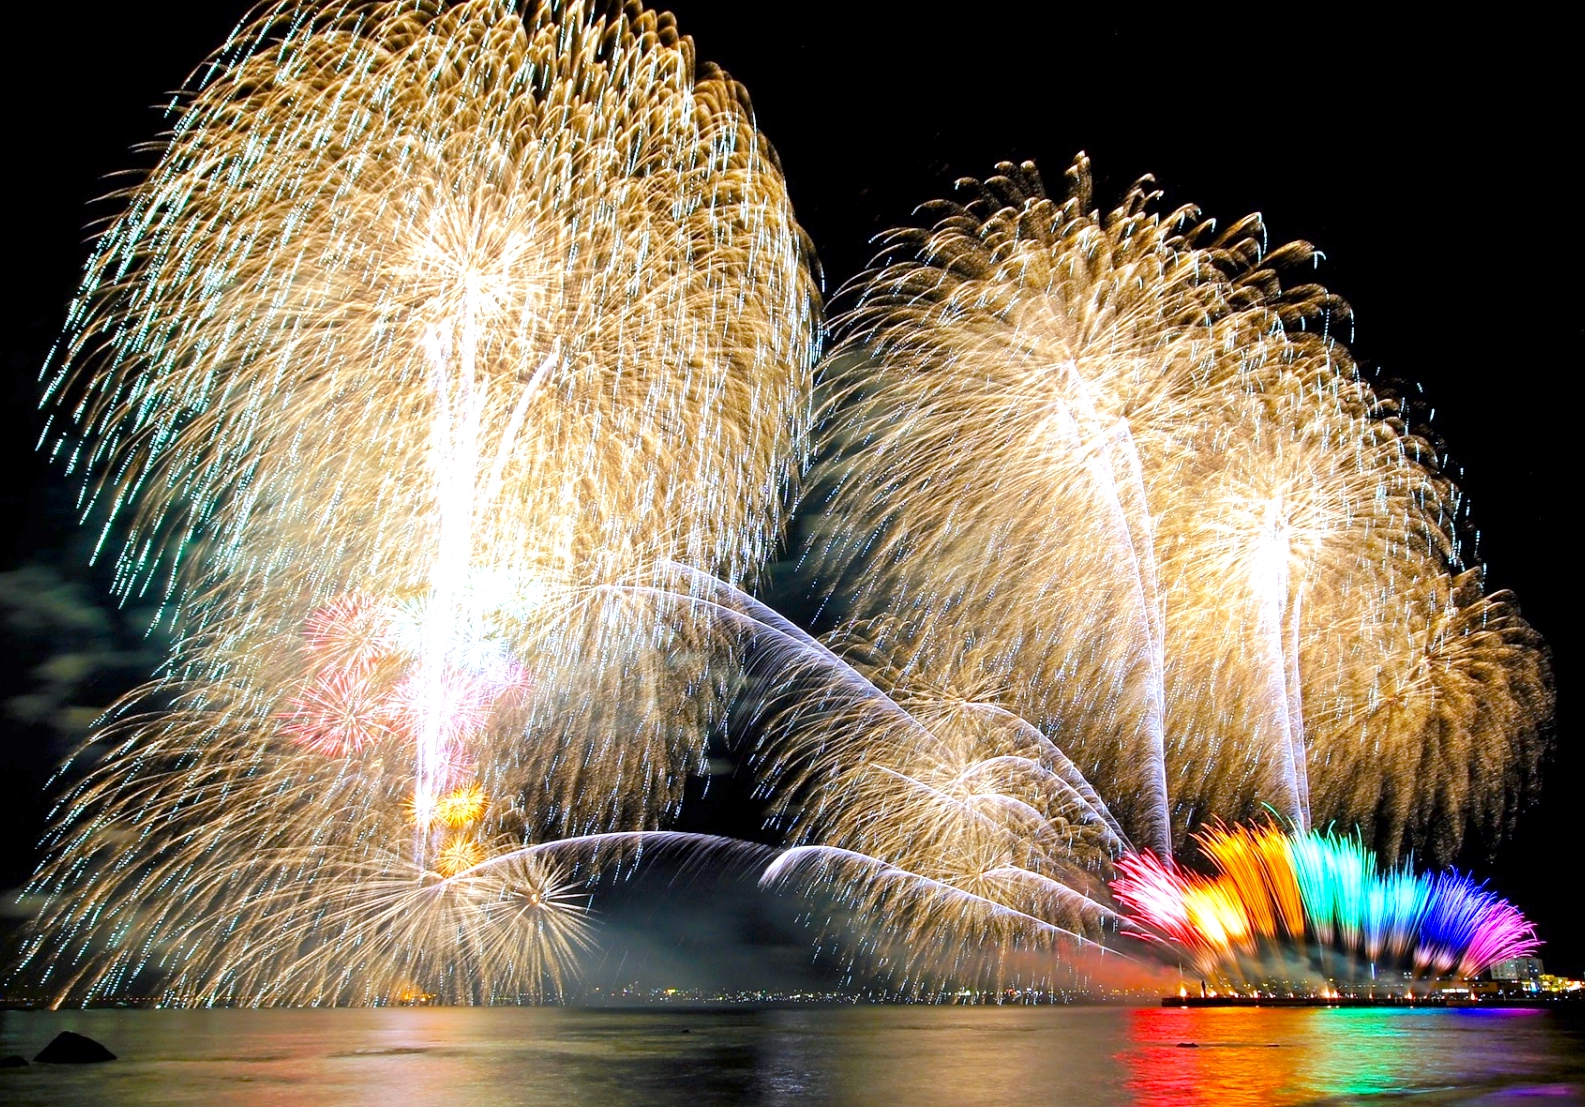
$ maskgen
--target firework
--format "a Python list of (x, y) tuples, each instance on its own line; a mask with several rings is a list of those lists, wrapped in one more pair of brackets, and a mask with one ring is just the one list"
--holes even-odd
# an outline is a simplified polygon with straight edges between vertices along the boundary
[(1274, 807), (1302, 831), (1313, 816), (1361, 823), (1391, 856), (1411, 843), (1445, 855), (1470, 823), (1501, 824), (1534, 770), (1552, 693), (1544, 650), (1504, 595), (1484, 596), (1458, 540), (1459, 495), (1395, 402), (1368, 387), (1331, 331), (1348, 309), (1316, 284), (1283, 289), (1278, 273), (1313, 256), (1303, 243), (1267, 253), (1253, 218), (1219, 233), (1189, 208), (1159, 216), (1143, 183), (1106, 216), (1091, 210), (1087, 163), (1079, 159), (1065, 201), (1047, 198), (1031, 166), (1008, 166), (921, 231), (896, 231), (837, 324), (846, 337), (825, 362), (821, 441), (807, 501), (812, 536), (804, 564), (834, 628), (826, 643), (857, 676), (839, 691), (816, 680), (780, 718), (764, 762), (794, 847), (765, 881), (834, 899), (844, 955), (880, 969), (906, 990), (1057, 982), (1072, 954), (1119, 924), (1104, 882), (1122, 855), (1127, 888), (1165, 938), (1210, 960), (1309, 930), (1324, 945), (1402, 958), (1417, 933), (1423, 888), (1406, 869), (1374, 878), (1374, 856), (1358, 842), (1205, 834), (1220, 880), (1185, 883), (1170, 863), (1151, 871), (1137, 857), (1169, 858), (1194, 825)]
[[(103, 528), (121, 597), (157, 595), (178, 637), (166, 674), (122, 705), (58, 810), (32, 890), (46, 902), (25, 957), (61, 999), (93, 999), (153, 976), (167, 1002), (380, 1002), (417, 994), (471, 1003), (555, 994), (589, 933), (579, 886), (657, 840), (733, 691), (757, 713), (762, 791), (791, 848), (764, 872), (765, 884), (834, 897), (861, 956), (913, 995), (954, 983), (1049, 984), (1127, 923), (1117, 904), (1208, 964), (1291, 940), (1441, 971), (1483, 964), (1532, 940), (1522, 915), (1464, 878), (1378, 869), (1363, 840), (1308, 834), (1311, 817), (1360, 819), (1390, 859), (1407, 844), (1445, 855), (1471, 824), (1502, 825), (1534, 768), (1552, 691), (1543, 648), (1504, 595), (1487, 596), (1459, 538), (1460, 496), (1397, 403), (1366, 385), (1331, 330), (1347, 309), (1318, 285), (1283, 286), (1277, 274), (1313, 255), (1302, 243), (1266, 253), (1253, 219), (1219, 232), (1189, 209), (1158, 215), (1143, 184), (1105, 217), (1092, 210), (1082, 159), (1065, 200), (1047, 198), (1032, 168), (1007, 166), (927, 230), (897, 232), (842, 323), (847, 340), (826, 364), (811, 571), (838, 628), (821, 643), (743, 593), (776, 541), (809, 444), (817, 297), (780, 174), (738, 86), (695, 59), (668, 16), (566, 3), (521, 12), (506, 0), (312, 6), (289, 0), (243, 26), (179, 102), (165, 154), (97, 244), (48, 381), (51, 449), (84, 481), (83, 514)], [(1296, 833), (1209, 831), (1199, 839), (1219, 875), (1200, 879), (1163, 860), (1212, 814), (1234, 818), (1277, 808)]]
[(807, 565), (828, 613), (891, 660), (900, 684), (987, 689), (987, 698), (1053, 737), (1136, 840), (1164, 856), (1207, 816), (1248, 817), (1268, 805), (1296, 823), (1357, 819), (1390, 856), (1409, 845), (1446, 857), (1470, 824), (1502, 825), (1535, 769), (1552, 697), (1544, 648), (1504, 594), (1486, 595), (1458, 535), (1461, 497), (1399, 405), (1364, 382), (1334, 332), (1347, 308), (1315, 283), (1284, 287), (1278, 275), (1314, 256), (1302, 242), (1267, 252), (1254, 217), (1220, 231), (1190, 208), (1158, 214), (1143, 182), (1106, 215), (1092, 209), (1087, 162), (1071, 169), (1067, 198), (1048, 198), (1032, 166), (1006, 165), (987, 183), (964, 182), (965, 200), (936, 206), (933, 227), (895, 232), (838, 323), (846, 339), (826, 360), (821, 454), (811, 477), (815, 532)]
[(436, 801), (431, 815), (449, 827), (459, 829), (480, 821), (489, 808), (488, 798), (479, 784), (474, 783), (447, 794)]
[(1455, 870), (1433, 875), (1416, 874), (1406, 865), (1378, 874), (1376, 856), (1355, 837), (1300, 831), (1287, 833), (1271, 827), (1212, 828), (1197, 837), (1214, 874), (1202, 877), (1145, 851), (1120, 858), (1111, 891), (1126, 908), (1136, 933), (1187, 952), (1206, 974), (1237, 975), (1239, 958), (1256, 958), (1273, 950), (1304, 950), (1307, 944), (1369, 964), (1472, 977), (1499, 960), (1532, 954), (1538, 946), (1533, 927), (1515, 907)]
[[(832, 678), (833, 664), (805, 663), (811, 678), (798, 683), (787, 710), (775, 720), (764, 770), (782, 801), (775, 814), (796, 845), (764, 873), (763, 884), (830, 902), (837, 908), (826, 929), (851, 962), (884, 979), (901, 995), (930, 996), (955, 987), (1055, 987), (1074, 980), (1088, 954), (1104, 952), (1104, 939), (1120, 923), (1103, 883), (1112, 861), (1129, 843), (1106, 805), (1058, 747), (1040, 731), (988, 700), (937, 689), (903, 691), (892, 686), (885, 662), (848, 644), (842, 653), (863, 667), (844, 683)], [(793, 665), (776, 666), (784, 682)]]
[(96, 244), (48, 382), (51, 450), (84, 479), (83, 515), (114, 535), (118, 593), (161, 598), (178, 634), (167, 676), (133, 697), (99, 740), (111, 749), (63, 798), (33, 890), (47, 900), (26, 957), (63, 999), (94, 998), (156, 972), (169, 1001), (377, 1001), (412, 990), (470, 1002), (560, 989), (564, 960), (584, 942), (582, 918), (554, 857), (522, 849), (591, 834), (653, 828), (677, 806), (717, 709), (723, 651), (656, 580), (675, 562), (726, 584), (746, 581), (764, 562), (805, 450), (817, 311), (803, 238), (741, 88), (695, 58), (669, 17), (629, 8), (604, 16), (577, 2), (520, 11), (505, 0), (316, 6), (292, 0), (243, 25), (179, 101), (164, 155)]

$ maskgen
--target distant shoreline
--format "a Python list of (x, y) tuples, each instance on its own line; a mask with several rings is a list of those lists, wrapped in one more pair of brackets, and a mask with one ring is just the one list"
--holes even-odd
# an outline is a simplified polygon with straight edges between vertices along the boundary
[(1493, 1010), (1510, 1009), (1566, 1009), (1585, 1010), (1585, 998), (1570, 995), (1553, 998), (1494, 998), (1483, 1000), (1456, 998), (1450, 999), (1437, 995), (1407, 998), (1401, 995), (1376, 997), (1366, 996), (1166, 996), (1161, 998), (1161, 1006), (1169, 1008), (1257, 1008), (1327, 1008), (1394, 1008), (1407, 1010), (1433, 1008)]

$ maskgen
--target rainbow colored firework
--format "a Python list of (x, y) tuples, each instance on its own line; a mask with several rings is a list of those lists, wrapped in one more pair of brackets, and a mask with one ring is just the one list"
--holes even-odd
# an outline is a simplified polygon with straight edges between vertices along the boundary
[(1270, 824), (1256, 827), (1213, 827), (1195, 836), (1215, 875), (1198, 875), (1148, 851), (1127, 854), (1116, 863), (1120, 876), (1110, 884), (1114, 896), (1127, 910), (1136, 936), (1182, 948), (1208, 973), (1231, 968), (1243, 959), (1286, 944), (1317, 943), (1324, 957), (1329, 950), (1387, 966), (1412, 967), (1415, 974), (1474, 976), (1497, 961), (1533, 953), (1539, 946), (1533, 926), (1515, 906), (1455, 869), (1436, 874), (1415, 873), (1408, 863), (1378, 873), (1376, 855), (1356, 836), (1284, 830)]

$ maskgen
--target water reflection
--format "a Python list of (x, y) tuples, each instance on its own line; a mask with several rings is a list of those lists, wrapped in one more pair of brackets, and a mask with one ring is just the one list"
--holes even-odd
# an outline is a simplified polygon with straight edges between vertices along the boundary
[(47, 1107), (91, 1102), (112, 1105), (181, 1104), (221, 1107), (291, 1104), (378, 1107), (420, 1105), (576, 1104), (708, 1107), (715, 1104), (1020, 1104), (1265, 1105), (1364, 1102), (1388, 1093), (1427, 1093), (1416, 1102), (1504, 1102), (1515, 1092), (1552, 1093), (1549, 1103), (1574, 1101), (1585, 1082), (1585, 1036), (1580, 1025), (1545, 1012), (1491, 1013), (1309, 1010), (1007, 1009), (918, 1007), (707, 1011), (452, 1010), (7, 1013), (0, 1017), (0, 1053), (33, 1054), (60, 1029), (75, 1029), (107, 1043), (123, 1059), (109, 1065), (0, 1071), (0, 1102)]
[(1575, 1101), (1585, 1076), (1585, 1037), (1578, 1022), (1541, 1010), (1481, 1011), (1357, 1009), (1254, 1010), (1228, 1009), (1189, 1010), (1149, 1008), (1130, 1012), (1128, 1047), (1117, 1056), (1130, 1072), (1127, 1085), (1137, 1103), (1150, 1107), (1197, 1105), (1221, 1107), (1266, 1107), (1324, 1100), (1347, 1103), (1388, 1095), (1429, 1094), (1435, 1102), (1475, 1102), (1512, 1093)]
[(1280, 1102), (1299, 1084), (1299, 1052), (1271, 1039), (1273, 1028), (1263, 1011), (1235, 1009), (1199, 1011), (1157, 1008), (1132, 1010), (1129, 1020), (1129, 1047), (1120, 1057), (1129, 1071), (1128, 1085), (1138, 1103), (1151, 1107), (1215, 1103), (1220, 1107), (1263, 1107)]

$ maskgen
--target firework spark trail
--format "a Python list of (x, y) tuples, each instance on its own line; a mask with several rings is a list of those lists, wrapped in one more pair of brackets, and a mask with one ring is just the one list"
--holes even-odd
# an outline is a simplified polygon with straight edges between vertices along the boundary
[(1486, 595), (1457, 538), (1460, 496), (1398, 402), (1371, 389), (1331, 331), (1347, 307), (1315, 283), (1284, 287), (1278, 274), (1314, 257), (1303, 242), (1267, 252), (1256, 217), (1219, 231), (1190, 207), (1160, 215), (1143, 183), (1109, 214), (1092, 210), (1087, 162), (1079, 159), (1065, 199), (1048, 198), (1032, 166), (1006, 165), (988, 182), (960, 182), (965, 199), (933, 206), (934, 226), (892, 232), (874, 269), (859, 280), (837, 327), (844, 339), (825, 361), (819, 458), (808, 483), (813, 535), (804, 568), (830, 619), (891, 660), (897, 684), (975, 688), (1056, 740), (1136, 839), (1164, 856), (1206, 817), (1245, 818), (1270, 805), (1297, 825), (1356, 820), (1390, 857), (1409, 847), (1449, 857), (1469, 826), (1504, 827), (1536, 769), (1553, 692), (1545, 649), (1504, 594)]
[[(1163, 853), (1205, 812), (1369, 813), (1378, 839), (1450, 849), (1471, 819), (1500, 823), (1534, 761), (1551, 688), (1535, 635), (1462, 562), (1452, 523), (1458, 496), (1394, 405), (1364, 386), (1324, 326), (1343, 306), (1315, 285), (1282, 290), (1275, 271), (1310, 254), (1296, 245), (1263, 257), (1250, 220), (1217, 235), (1187, 210), (1156, 217), (1142, 188), (1104, 219), (1092, 212), (1082, 163), (1067, 203), (1047, 200), (1030, 168), (1008, 168), (929, 232), (899, 232), (847, 321), (848, 343), (829, 364), (822, 487), (829, 529), (809, 563), (845, 624), (823, 644), (741, 592), (781, 532), (784, 501), (805, 456), (817, 309), (803, 239), (740, 88), (694, 59), (667, 16), (554, 4), (525, 17), (503, 0), (311, 8), (293, 0), (242, 27), (184, 100), (162, 162), (99, 242), (54, 363), (52, 449), (85, 478), (84, 515), (124, 532), (115, 567), (121, 595), (160, 594), (181, 634), (166, 677), (130, 700), (101, 738), (114, 747), (62, 800), (33, 891), (47, 900), (27, 957), (67, 947), (43, 973), (62, 998), (94, 998), (161, 968), (170, 1002), (379, 1001), (410, 992), (472, 1002), (557, 990), (587, 931), (572, 887), (672, 814), (731, 686), (750, 685), (766, 735), (755, 759), (793, 849), (765, 873), (768, 885), (838, 891), (877, 966), (916, 993), (954, 979), (1041, 981), (1119, 924), (1103, 880), (1134, 837)], [(1364, 857), (1295, 845), (1292, 880), (1265, 914), (1240, 915), (1272, 861), (1229, 858), (1228, 883), (1190, 887), (1179, 912), (1186, 935), (1245, 949), (1303, 901), (1324, 940), (1391, 949), (1424, 920), (1412, 879), (1397, 871), (1372, 884)], [(1501, 908), (1451, 883), (1420, 957), (1437, 966), (1503, 946), (1469, 921)]]
[(758, 762), (776, 821), (795, 845), (762, 876), (762, 885), (831, 905), (820, 928), (853, 969), (878, 976), (901, 995), (933, 996), (953, 987), (1054, 987), (1073, 982), (1119, 922), (1104, 882), (1112, 859), (1131, 847), (1110, 811), (1064, 753), (1035, 727), (993, 703), (942, 689), (902, 688), (882, 658), (848, 642), (840, 652), (860, 680), (834, 681), (828, 665), (774, 658), (771, 667), (779, 708), (758, 721), (766, 746)]
[(1197, 838), (1215, 873), (1202, 877), (1147, 852), (1121, 857), (1112, 889), (1138, 934), (1185, 950), (1206, 974), (1237, 978), (1242, 960), (1272, 949), (1303, 950), (1305, 942), (1375, 964), (1386, 954), (1395, 965), (1419, 973), (1456, 971), (1470, 978), (1499, 960), (1532, 954), (1538, 945), (1533, 927), (1515, 907), (1454, 870), (1432, 875), (1414, 873), (1407, 864), (1378, 874), (1375, 856), (1357, 837), (1265, 827), (1211, 828)]
[(505, 0), (315, 6), (294, 1), (270, 7), (240, 29), (175, 106), (175, 127), (158, 165), (98, 241), (48, 379), (50, 449), (84, 480), (83, 514), (120, 539), (116, 591), (162, 598), (179, 636), (166, 676), (130, 699), (101, 739), (112, 749), (62, 799), (32, 891), (46, 902), (26, 954), (62, 999), (89, 999), (130, 985), (145, 969), (168, 974), (167, 1000), (189, 1002), (380, 1001), (398, 986), (468, 1003), (558, 989), (585, 927), (555, 860), (495, 863), (566, 838), (655, 828), (679, 804), (734, 663), (710, 627), (656, 597), (677, 562), (726, 586), (749, 580), (765, 561), (805, 454), (818, 313), (806, 244), (741, 88), (695, 56), (668, 16), (567, 2), (522, 12)]
[(977, 881), (938, 879), (882, 860), (871, 854), (824, 846), (799, 846), (787, 851), (763, 872), (762, 885), (842, 904), (841, 920), (836, 948), (852, 965), (887, 980), (895, 994), (931, 999), (965, 986), (988, 988), (1050, 988), (1075, 981), (1099, 957), (1125, 964), (1133, 960), (1102, 943), (1117, 919), (1109, 908), (1067, 885), (1018, 866), (984, 870)]

